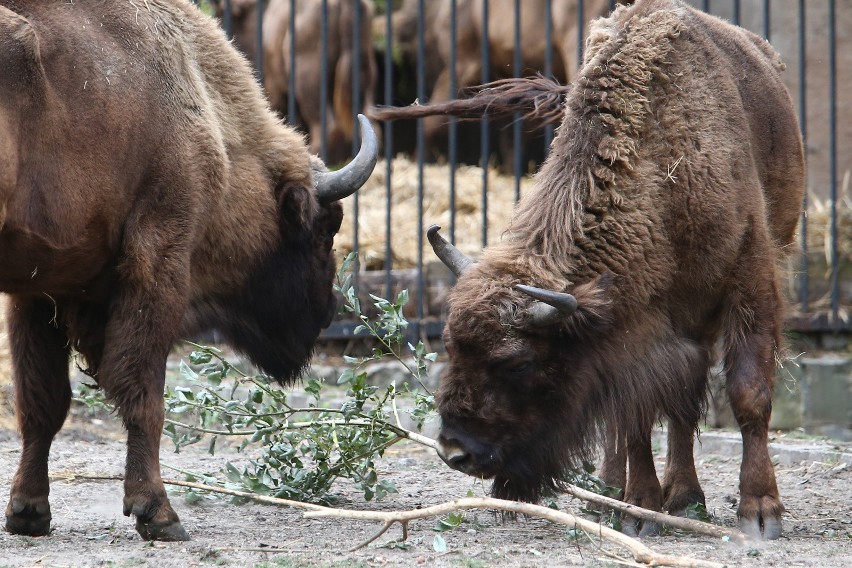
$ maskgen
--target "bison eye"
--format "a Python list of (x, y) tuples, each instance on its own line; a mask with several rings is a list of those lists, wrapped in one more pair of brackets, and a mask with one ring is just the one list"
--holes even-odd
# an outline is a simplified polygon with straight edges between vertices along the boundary
[(535, 370), (535, 361), (530, 359), (526, 360), (510, 361), (503, 361), (498, 365), (499, 369), (498, 372), (503, 375), (509, 377), (522, 377), (529, 374)]

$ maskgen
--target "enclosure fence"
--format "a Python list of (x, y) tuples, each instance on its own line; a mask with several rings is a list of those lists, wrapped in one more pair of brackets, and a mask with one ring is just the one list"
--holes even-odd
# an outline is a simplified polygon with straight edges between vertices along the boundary
[[(588, 21), (615, 8), (616, 0), (374, 0), (220, 0), (211, 3), (228, 35), (240, 34), (239, 11), (252, 4), (255, 30), (253, 61), (260, 84), (269, 85), (268, 57), (272, 48), (286, 52), (286, 107), (279, 109), (293, 125), (305, 124), (298, 81), (318, 78), (320, 128), (310, 130), (322, 158), (328, 161), (330, 100), (349, 98), (352, 116), (364, 112), (367, 104), (403, 105), (428, 102), (435, 91), (435, 74), (447, 78), (446, 95), (450, 100), (472, 81), (468, 75), (461, 81), (459, 65), (468, 73), (471, 56), (477, 60), (475, 82), (484, 83), (501, 77), (539, 74), (565, 79), (566, 69), (576, 69), (581, 64)], [(788, 67), (784, 77), (797, 108), (808, 161), (808, 189), (803, 203), (799, 237), (800, 251), (793, 255), (787, 292), (795, 309), (788, 327), (798, 331), (852, 330), (846, 310), (852, 299), (852, 272), (848, 272), (847, 255), (852, 256), (852, 231), (843, 220), (852, 220), (852, 205), (847, 194), (852, 156), (852, 37), (852, 2), (829, 0), (693, 0), (691, 5), (734, 22), (768, 39), (781, 54)], [(514, 201), (521, 197), (523, 180), (546, 155), (554, 130), (547, 126), (532, 142), (520, 116), (506, 125), (480, 121), (477, 137), (460, 138), (461, 123), (449, 117), (439, 156), (429, 153), (423, 118), (411, 124), (387, 123), (380, 125), (384, 157), (384, 203), (364, 203), (357, 193), (353, 196), (351, 224), (352, 248), (359, 251), (359, 221), (364, 207), (384, 209), (385, 248), (378, 293), (392, 298), (400, 284), (391, 243), (399, 224), (399, 213), (393, 209), (395, 156), (405, 153), (416, 166), (416, 235), (416, 259), (414, 263), (412, 335), (439, 336), (442, 316), (427, 307), (424, 234), (431, 220), (424, 217), (424, 167), (437, 159), (448, 166), (446, 177), (450, 222), (443, 230), (451, 243), (457, 240), (457, 172), (460, 164), (473, 162), (482, 167), (479, 204), (481, 248), (495, 241), (504, 227), (489, 226), (490, 187), (489, 164), (496, 163), (514, 179)], [(276, 1), (288, 16), (286, 45), (270, 46), (263, 37)], [(340, 72), (331, 50), (341, 42), (351, 58), (346, 97), (339, 94)], [(504, 23), (511, 22), (511, 62), (507, 64), (503, 53), (495, 53), (493, 34), (507, 35)], [(316, 39), (309, 48), (318, 50), (318, 60), (301, 70), (305, 33)], [(326, 331), (325, 338), (349, 337), (355, 325), (340, 320)], [(530, 24), (544, 44), (544, 54), (526, 54)], [(459, 44), (473, 22), (477, 22), (479, 45)], [(573, 34), (573, 62), (564, 39)], [(362, 269), (358, 277), (375, 279), (375, 271)], [(560, 23), (568, 13), (573, 19), (572, 30)], [(352, 135), (351, 153), (358, 152), (358, 135)], [(370, 57), (377, 73), (365, 76)], [(412, 24), (414, 37), (397, 28)], [(372, 30), (372, 38), (364, 38), (364, 29)], [(529, 63), (538, 57), (540, 67)]]

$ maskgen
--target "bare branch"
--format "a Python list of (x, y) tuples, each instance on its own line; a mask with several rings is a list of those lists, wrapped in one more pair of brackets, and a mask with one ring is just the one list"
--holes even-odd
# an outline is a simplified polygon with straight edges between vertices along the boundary
[[(267, 504), (306, 509), (305, 518), (347, 518), (382, 522), (383, 526), (378, 532), (352, 550), (356, 550), (373, 542), (388, 530), (397, 521), (403, 526), (403, 541), (407, 538), (408, 523), (412, 520), (430, 517), (465, 509), (492, 509), (533, 516), (583, 530), (588, 534), (621, 546), (630, 552), (636, 562), (652, 566), (661, 565), (690, 568), (719, 568), (725, 565), (714, 562), (657, 553), (639, 541), (603, 525), (563, 512), (538, 505), (490, 498), (463, 498), (425, 508), (407, 511), (391, 512), (362, 510), (358, 511), (338, 509), (291, 500), (266, 496), (193, 482), (165, 479), (162, 483), (240, 497)], [(571, 494), (584, 499), (604, 504), (638, 517), (674, 525), (668, 518), (682, 523), (683, 519), (629, 505), (572, 487)], [(52, 479), (68, 481), (83, 480), (123, 480), (122, 476), (71, 473), (63, 474), (53, 474)], [(697, 521), (690, 521), (691, 530), (715, 536), (729, 536), (733, 540), (736, 535), (729, 534), (725, 529), (709, 525), (720, 531), (699, 530), (691, 525), (707, 525)]]
[(697, 520), (674, 516), (660, 512), (644, 509), (634, 505), (585, 490), (573, 485), (566, 486), (566, 492), (578, 498), (617, 510), (643, 520), (649, 520), (675, 528), (685, 530), (716, 537), (728, 537), (731, 541), (741, 544), (745, 543), (746, 537), (741, 531), (704, 522)]

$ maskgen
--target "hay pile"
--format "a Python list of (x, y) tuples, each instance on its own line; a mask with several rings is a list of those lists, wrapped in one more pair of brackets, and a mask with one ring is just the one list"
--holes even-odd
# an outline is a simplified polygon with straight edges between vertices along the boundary
[[(392, 268), (397, 269), (416, 267), (418, 255), (417, 238), (418, 203), (418, 164), (400, 156), (392, 161), (391, 184), (391, 224)], [(386, 164), (380, 160), (366, 185), (359, 190), (359, 244), (362, 267), (375, 270), (384, 268), (386, 251)], [(459, 166), (456, 171), (456, 228), (455, 245), (468, 255), (478, 256), (482, 248), (482, 168), (473, 166)], [(425, 164), (423, 173), (424, 185), (423, 216), (424, 230), (433, 223), (443, 226), (442, 235), (449, 239), (450, 217), (449, 183), (450, 171), (449, 165)], [(488, 244), (496, 243), (508, 224), (514, 208), (515, 188), (514, 177), (501, 174), (494, 168), (488, 167)], [(344, 255), (353, 249), (353, 198), (344, 201), (345, 215), (343, 225), (334, 243), (338, 252)], [(525, 194), (533, 185), (530, 177), (521, 178), (521, 195)], [(423, 257), (427, 262), (434, 259), (427, 241)]]
[[(827, 308), (830, 304), (831, 257), (832, 253), (831, 216), (832, 203), (830, 199), (823, 200), (811, 193), (808, 200), (807, 225), (807, 236), (808, 284), (811, 307), (817, 310)], [(837, 200), (836, 210), (838, 282), (839, 286), (839, 303), (844, 306), (852, 305), (852, 200), (849, 195), (851, 171), (847, 170), (844, 175)], [(801, 275), (801, 254), (792, 254), (789, 275), (789, 288), (792, 299), (799, 298), (799, 292), (803, 279)], [(843, 309), (840, 314), (843, 319), (849, 318), (848, 310)], [(801, 226), (796, 242), (801, 243)]]

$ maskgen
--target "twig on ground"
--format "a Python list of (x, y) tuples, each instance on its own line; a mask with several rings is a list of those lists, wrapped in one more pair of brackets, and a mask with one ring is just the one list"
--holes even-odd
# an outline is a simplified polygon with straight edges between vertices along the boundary
[[(430, 517), (464, 509), (491, 509), (533, 516), (582, 530), (589, 534), (618, 545), (630, 552), (636, 562), (652, 566), (669, 566), (689, 568), (722, 568), (723, 564), (703, 560), (657, 553), (639, 541), (603, 525), (543, 506), (491, 498), (463, 498), (421, 509), (393, 512), (343, 510), (302, 502), (266, 496), (193, 482), (164, 479), (162, 483), (246, 498), (261, 503), (305, 509), (304, 518), (347, 518), (382, 522), (383, 526), (378, 532), (351, 550), (357, 550), (373, 542), (388, 530), (394, 523), (399, 522), (403, 530), (403, 540), (407, 538), (408, 523), (412, 520)], [(54, 479), (69, 481), (82, 480), (123, 480), (123, 476), (73, 473), (53, 475)], [(657, 513), (632, 506), (631, 513), (635, 516), (641, 513)]]
[(643, 508), (585, 490), (573, 485), (566, 486), (566, 492), (580, 499), (608, 507), (622, 512), (643, 520), (648, 520), (669, 526), (678, 529), (685, 530), (716, 537), (728, 537), (731, 541), (741, 544), (745, 543), (746, 537), (741, 531), (704, 522), (697, 520), (674, 516), (660, 512), (648, 510)]
[(627, 549), (637, 562), (655, 566), (661, 565), (694, 568), (718, 568), (725, 565), (714, 562), (657, 553), (639, 541), (607, 527), (572, 515), (543, 506), (491, 498), (462, 498), (426, 508), (399, 512), (359, 511), (325, 508), (309, 511), (304, 514), (306, 518), (347, 518), (379, 521), (385, 523), (380, 532), (367, 542), (371, 542), (383, 533), (395, 522), (399, 522), (405, 531), (411, 520), (439, 515), (462, 509), (492, 509), (534, 516), (560, 524), (574, 527)]

